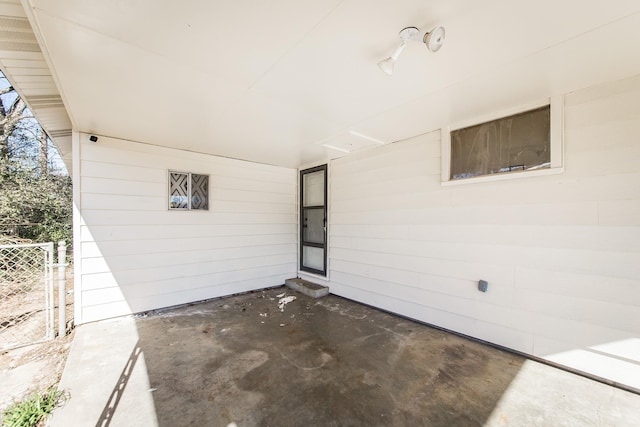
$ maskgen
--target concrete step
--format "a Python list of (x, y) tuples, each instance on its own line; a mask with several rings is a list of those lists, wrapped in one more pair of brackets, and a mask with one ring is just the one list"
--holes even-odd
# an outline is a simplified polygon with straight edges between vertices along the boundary
[(285, 285), (289, 288), (311, 297), (314, 298), (319, 298), (325, 296), (329, 294), (329, 287), (317, 284), (298, 278), (292, 278), (285, 280)]

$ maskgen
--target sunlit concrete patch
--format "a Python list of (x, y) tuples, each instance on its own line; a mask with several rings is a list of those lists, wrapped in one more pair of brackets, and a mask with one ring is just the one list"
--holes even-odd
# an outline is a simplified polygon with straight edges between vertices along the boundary
[(135, 319), (129, 316), (121, 318), (83, 325), (77, 328), (75, 337), (59, 387), (69, 395), (64, 407), (55, 411), (49, 425), (53, 427), (65, 427), (74, 425), (99, 426), (103, 425), (158, 426), (152, 394), (156, 391), (150, 388), (144, 352), (140, 346)]
[(588, 425), (599, 426), (640, 426), (640, 396), (560, 370), (528, 360), (522, 366), (496, 405), (486, 425), (491, 426), (545, 426), (549, 425), (582, 426)]

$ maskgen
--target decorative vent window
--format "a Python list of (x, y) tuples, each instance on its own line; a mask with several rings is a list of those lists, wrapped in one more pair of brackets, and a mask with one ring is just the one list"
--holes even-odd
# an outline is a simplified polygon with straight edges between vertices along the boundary
[(547, 105), (542, 107), (479, 124), (454, 130), (450, 134), (450, 180), (458, 180), (495, 174), (501, 174), (522, 171), (529, 171), (552, 168), (551, 125), (551, 107)]
[(169, 209), (182, 210), (208, 210), (209, 176), (205, 175), (183, 172), (179, 172), (169, 171)]

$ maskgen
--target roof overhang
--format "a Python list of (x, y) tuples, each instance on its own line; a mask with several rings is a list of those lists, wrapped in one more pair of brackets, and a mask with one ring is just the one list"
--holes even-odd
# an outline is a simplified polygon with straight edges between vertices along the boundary
[(72, 125), (70, 119), (48, 63), (35, 36), (24, 10), (19, 0), (0, 2), (0, 67), (6, 76), (50, 137), (57, 147), (68, 171), (71, 171), (71, 137)]
[[(0, 64), (69, 162), (69, 129), (158, 145), (290, 167), (317, 163), (355, 151), (393, 142), (461, 122), (598, 84), (640, 74), (640, 2), (629, 0), (585, 3), (579, 0), (545, 0), (530, 2), (457, 0), (446, 2), (407, 0), (396, 2), (371, 2), (367, 0), (328, 0), (261, 2), (146, 1), (138, 2), (15, 0), (2, 3), (0, 15), (17, 24), (11, 38), (0, 43)], [(438, 25), (445, 26), (448, 35), (440, 52), (430, 53), (421, 43), (409, 43), (389, 78), (375, 64), (390, 54), (399, 43), (398, 30), (415, 25), (424, 32)], [(35, 36), (26, 29), (26, 18), (35, 30)]]

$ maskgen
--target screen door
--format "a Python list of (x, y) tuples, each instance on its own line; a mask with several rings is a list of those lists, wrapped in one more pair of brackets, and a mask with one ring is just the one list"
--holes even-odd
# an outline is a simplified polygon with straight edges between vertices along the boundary
[(327, 164), (313, 168), (300, 171), (300, 270), (326, 276), (327, 256), (326, 238), (327, 234)]

